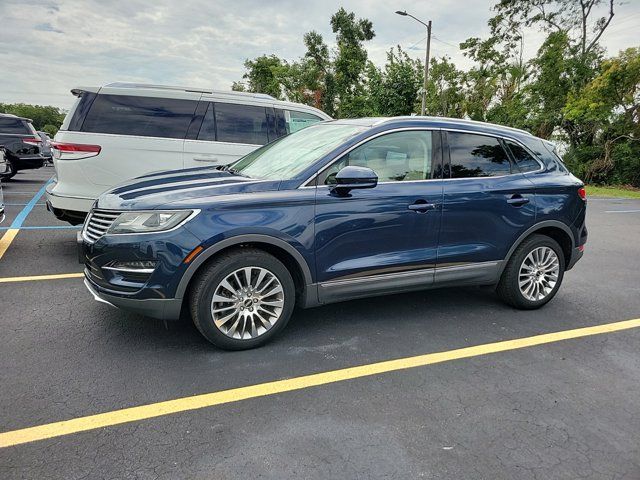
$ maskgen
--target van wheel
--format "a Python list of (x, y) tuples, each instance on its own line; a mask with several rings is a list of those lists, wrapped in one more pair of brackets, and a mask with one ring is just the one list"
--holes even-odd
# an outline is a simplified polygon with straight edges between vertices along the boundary
[(251, 248), (244, 248), (219, 255), (198, 274), (189, 296), (189, 305), (194, 323), (203, 336), (210, 342), (220, 348), (230, 350), (240, 350), (254, 348), (265, 344), (283, 330), (288, 322), (295, 304), (295, 289), (292, 277), (287, 268), (276, 258), (262, 250)]
[(502, 275), (496, 290), (501, 299), (511, 306), (521, 309), (534, 309), (542, 307), (555, 296), (562, 282), (565, 269), (565, 261), (563, 251), (557, 242), (551, 238), (543, 235), (533, 235), (518, 246), (512, 255)]

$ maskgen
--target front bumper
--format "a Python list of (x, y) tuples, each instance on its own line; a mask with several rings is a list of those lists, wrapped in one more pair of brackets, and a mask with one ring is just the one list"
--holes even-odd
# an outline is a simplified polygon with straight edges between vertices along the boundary
[(84, 284), (96, 301), (129, 311), (142, 315), (163, 320), (175, 320), (179, 318), (182, 304), (182, 299), (138, 299), (126, 298), (106, 293), (103, 291), (99, 291), (99, 287), (86, 278), (86, 272), (85, 277)]
[[(91, 243), (83, 239), (80, 231), (77, 236), (79, 262), (84, 265), (85, 284), (96, 300), (143, 315), (164, 320), (171, 320), (180, 318), (183, 297), (177, 293), (177, 287), (187, 267), (182, 261), (194, 248), (200, 244), (199, 240), (185, 229), (181, 229), (155, 234), (123, 235), (106, 235)], [(155, 261), (156, 265), (151, 272), (138, 272), (113, 267), (115, 262)]]

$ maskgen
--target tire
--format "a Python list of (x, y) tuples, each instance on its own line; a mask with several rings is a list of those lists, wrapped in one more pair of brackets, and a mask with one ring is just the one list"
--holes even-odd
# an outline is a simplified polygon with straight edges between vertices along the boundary
[[(253, 248), (242, 248), (218, 255), (199, 271), (189, 294), (189, 307), (194, 324), (203, 336), (216, 347), (228, 350), (241, 350), (255, 348), (267, 343), (284, 329), (290, 318), (295, 305), (295, 288), (291, 273), (279, 260), (264, 251)], [(253, 288), (253, 293), (248, 294), (249, 285)], [(250, 281), (247, 281), (247, 268), (249, 272)], [(214, 301), (214, 294), (216, 299), (222, 299), (225, 301)]]
[[(551, 238), (544, 235), (532, 235), (520, 244), (511, 256), (498, 284), (497, 293), (504, 302), (516, 308), (528, 310), (540, 308), (551, 300), (556, 294), (562, 282), (565, 269), (565, 260), (563, 251), (559, 244)], [(552, 261), (555, 253), (556, 262)], [(521, 280), (523, 284), (522, 289), (520, 284)]]
[(15, 166), (12, 161), (8, 160), (7, 163), (9, 167), (9, 172), (1, 176), (2, 180), (8, 180), (12, 178), (17, 174), (17, 170)]

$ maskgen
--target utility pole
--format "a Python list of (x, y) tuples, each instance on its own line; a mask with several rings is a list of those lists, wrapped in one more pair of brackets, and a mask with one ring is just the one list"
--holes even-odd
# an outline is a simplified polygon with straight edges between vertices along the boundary
[(430, 53), (430, 45), (432, 25), (432, 21), (430, 20), (426, 23), (417, 18), (410, 14), (405, 11), (396, 11), (395, 13), (402, 16), (408, 16), (412, 18), (426, 27), (427, 31), (427, 42), (425, 59), (424, 74), (424, 82), (422, 92), (422, 98), (421, 115), (425, 117), (426, 111), (426, 101), (427, 85), (429, 69)]
[(422, 100), (421, 115), (425, 117), (426, 111), (426, 101), (427, 85), (429, 69), (430, 53), (430, 46), (431, 32), (432, 22), (430, 19), (427, 26), (427, 37), (426, 56), (424, 70), (424, 82), (422, 96)]

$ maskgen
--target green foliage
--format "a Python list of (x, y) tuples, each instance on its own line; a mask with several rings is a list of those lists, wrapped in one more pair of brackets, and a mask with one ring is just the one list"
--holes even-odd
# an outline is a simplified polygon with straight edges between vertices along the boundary
[[(540, 137), (560, 140), (567, 145), (566, 163), (579, 176), (590, 182), (640, 185), (640, 157), (640, 48), (629, 48), (616, 57), (606, 59), (599, 40), (612, 21), (614, 14), (614, 0), (496, 0), (493, 10), (495, 14), (488, 22), (491, 34), (485, 39), (474, 37), (460, 43), (460, 49), (474, 63), (467, 71), (461, 71), (446, 57), (431, 59), (426, 92), (426, 109), (428, 114), (481, 120), (525, 129)], [(246, 84), (235, 82), (232, 88), (269, 93), (277, 97), (312, 105), (335, 117), (415, 115), (420, 109), (420, 94), (423, 82), (423, 64), (407, 55), (399, 46), (388, 51), (386, 64), (381, 67), (369, 62), (365, 45), (375, 34), (371, 22), (341, 8), (329, 19), (337, 48), (330, 50), (319, 33), (311, 31), (304, 36), (305, 56), (290, 63), (273, 55), (247, 60)], [(529, 27), (538, 28), (546, 36), (535, 57), (526, 63), (522, 58), (525, 45), (524, 30)]]
[(390, 116), (409, 115), (414, 112), (418, 96), (423, 80), (421, 63), (411, 58), (398, 46), (396, 51), (392, 48), (387, 54), (387, 62), (383, 70), (369, 62), (366, 73), (368, 90), (368, 110), (364, 114), (370, 116)]
[(0, 113), (7, 113), (16, 115), (22, 117), (31, 119), (36, 130), (47, 132), (50, 135), (55, 135), (64, 120), (65, 114), (58, 107), (48, 106), (33, 105), (21, 103), (13, 104), (6, 104), (0, 103)]

